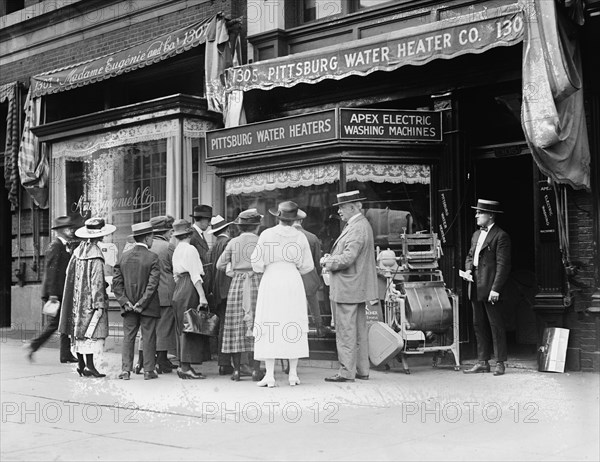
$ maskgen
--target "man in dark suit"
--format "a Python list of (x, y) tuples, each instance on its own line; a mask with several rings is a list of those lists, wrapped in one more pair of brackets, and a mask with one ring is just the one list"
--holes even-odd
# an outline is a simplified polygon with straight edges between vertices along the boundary
[(156, 339), (156, 325), (161, 312), (158, 290), (160, 275), (159, 256), (149, 250), (153, 242), (153, 226), (149, 221), (132, 225), (132, 237), (135, 241), (134, 247), (124, 253), (114, 267), (113, 291), (120, 305), (123, 324), (122, 371), (118, 378), (126, 380), (130, 380), (130, 372), (133, 368), (134, 350), (137, 333), (141, 325), (143, 347), (144, 367), (144, 380), (153, 379), (158, 377), (155, 371)]
[(231, 354), (222, 352), (223, 335), (225, 320), (225, 314), (227, 303), (227, 298), (231, 282), (231, 277), (227, 276), (225, 271), (220, 271), (216, 269), (216, 263), (223, 252), (227, 244), (231, 239), (228, 229), (230, 224), (219, 215), (211, 219), (211, 230), (207, 232), (216, 236), (216, 241), (208, 254), (208, 262), (210, 266), (205, 268), (205, 272), (209, 277), (207, 283), (209, 287), (208, 293), (212, 295), (211, 299), (214, 305), (213, 310), (219, 317), (220, 321), (218, 341), (218, 355), (219, 375), (231, 375), (233, 371)]
[(194, 220), (192, 227), (193, 232), (189, 243), (197, 249), (201, 260), (203, 264), (207, 264), (207, 255), (209, 250), (209, 246), (205, 238), (204, 234), (208, 228), (212, 217), (212, 207), (207, 205), (196, 205), (193, 210), (193, 214), (190, 215)]
[[(74, 232), (78, 224), (70, 217), (62, 216), (55, 219), (52, 228), (56, 232), (56, 237), (49, 246), (45, 255), (45, 271), (41, 297), (43, 302), (53, 301), (62, 304), (63, 294), (66, 276), (66, 270), (72, 254), (71, 242), (74, 238)], [(29, 360), (33, 361), (33, 355), (58, 329), (60, 317), (60, 307), (58, 313), (50, 319), (43, 332), (31, 341), (27, 346), (28, 351), (27, 355)], [(77, 358), (73, 356), (70, 350), (70, 343), (68, 335), (60, 334), (60, 363), (77, 363)]]
[(507, 349), (506, 334), (503, 316), (504, 303), (501, 297), (511, 269), (511, 243), (508, 234), (495, 224), (497, 214), (502, 213), (499, 202), (495, 201), (479, 199), (475, 208), (477, 225), (481, 228), (472, 235), (470, 250), (466, 258), (464, 278), (470, 282), (468, 290), (473, 309), (473, 322), (477, 343), (478, 363), (470, 369), (463, 371), (467, 373), (481, 373), (490, 371), (489, 360), (491, 356), (492, 342), (496, 361), (494, 375), (503, 375), (505, 371), (505, 362), (507, 358)]
[(318, 237), (314, 234), (304, 229), (302, 226), (303, 219), (307, 216), (303, 210), (298, 210), (298, 214), (302, 219), (295, 221), (293, 226), (303, 233), (307, 238), (313, 259), (315, 268), (310, 272), (302, 276), (309, 309), (313, 318), (318, 337), (324, 337), (332, 334), (331, 331), (323, 326), (320, 307), (318, 299), (318, 291), (321, 286), (320, 269), (321, 247), (321, 243)]
[(337, 194), (338, 202), (332, 205), (338, 205), (341, 219), (348, 223), (332, 246), (331, 255), (324, 255), (320, 264), (330, 272), (330, 299), (335, 310), (336, 343), (340, 367), (337, 374), (324, 380), (330, 382), (352, 382), (356, 379), (368, 380), (370, 366), (368, 354), (368, 343), (366, 317), (366, 304), (378, 304), (378, 295), (374, 240), (371, 226), (362, 212), (362, 199), (358, 190)]

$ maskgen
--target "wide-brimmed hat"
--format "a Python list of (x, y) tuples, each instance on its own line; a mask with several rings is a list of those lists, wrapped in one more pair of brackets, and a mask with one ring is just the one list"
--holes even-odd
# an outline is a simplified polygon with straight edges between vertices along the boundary
[(277, 210), (273, 209), (269, 209), (269, 213), (273, 215), (279, 219), (285, 221), (294, 221), (302, 219), (298, 213), (299, 209), (298, 205), (292, 201), (287, 201), (279, 203)]
[(191, 223), (184, 219), (178, 219), (180, 220), (176, 220), (173, 224), (173, 236), (179, 236), (189, 234), (193, 233), (192, 232)]
[(297, 216), (298, 214), (298, 220), (302, 220), (306, 218), (307, 216), (306, 211), (305, 213), (302, 209), (298, 209)]
[(196, 205), (193, 210), (193, 212), (190, 216), (194, 218), (212, 218), (213, 214), (211, 206), (207, 205), (199, 204), (201, 205)]
[(75, 235), (80, 238), (89, 238), (93, 239), (102, 237), (111, 234), (116, 230), (116, 226), (110, 224), (106, 224), (104, 218), (94, 217), (85, 221), (85, 225), (75, 231)]
[(131, 225), (132, 233), (127, 237), (137, 237), (149, 234), (154, 233), (154, 229), (152, 223), (148, 221), (147, 222), (143, 222), (134, 224)]
[(238, 216), (232, 223), (238, 225), (259, 225), (263, 217), (255, 208), (253, 208), (241, 212)]
[(154, 232), (159, 233), (170, 231), (172, 227), (174, 220), (173, 216), (166, 215), (164, 216), (158, 216), (150, 218), (150, 222), (154, 230)]
[(59, 216), (53, 220), (53, 225), (50, 229), (57, 229), (69, 227), (78, 227), (79, 223), (76, 222), (72, 217), (68, 216)]
[(231, 224), (224, 219), (224, 218), (219, 215), (217, 215), (211, 219), (211, 229), (206, 232), (209, 234), (213, 234), (225, 228)]
[(478, 199), (477, 206), (470, 206), (474, 209), (492, 213), (505, 213), (501, 209), (499, 201), (488, 200), (482, 199)]
[(337, 202), (331, 205), (335, 206), (343, 204), (361, 201), (366, 200), (366, 198), (360, 196), (360, 192), (357, 190), (337, 194)]

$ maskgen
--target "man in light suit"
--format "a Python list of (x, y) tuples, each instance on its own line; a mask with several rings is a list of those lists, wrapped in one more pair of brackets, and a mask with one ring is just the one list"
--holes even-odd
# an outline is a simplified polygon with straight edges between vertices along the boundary
[[(201, 260), (203, 264), (208, 264), (207, 255), (209, 250), (209, 246), (207, 242), (204, 234), (208, 228), (212, 217), (213, 216), (212, 207), (207, 205), (196, 205), (193, 210), (193, 212), (190, 216), (194, 219), (194, 223), (192, 227), (193, 232), (189, 243), (197, 249)], [(205, 293), (208, 288), (209, 287), (205, 287)]]
[(336, 330), (336, 342), (340, 369), (336, 375), (326, 378), (326, 382), (353, 382), (355, 378), (367, 380), (369, 376), (368, 340), (366, 318), (366, 303), (377, 303), (378, 297), (377, 280), (373, 233), (370, 224), (361, 212), (362, 206), (359, 190), (337, 195), (339, 210), (340, 218), (348, 224), (335, 242), (330, 255), (325, 255), (320, 264), (330, 272), (330, 299), (335, 310)]
[(158, 293), (160, 275), (159, 256), (149, 250), (153, 242), (153, 226), (149, 221), (132, 225), (132, 236), (136, 244), (129, 250), (124, 252), (114, 268), (113, 291), (121, 307), (121, 314), (123, 318), (122, 372), (119, 376), (120, 379), (129, 380), (133, 364), (135, 341), (138, 330), (141, 326), (143, 343), (144, 371), (144, 380), (153, 379), (158, 377), (155, 371), (156, 339), (156, 325), (161, 313), (161, 308)]
[(491, 356), (492, 343), (496, 359), (495, 376), (504, 375), (507, 355), (506, 332), (503, 317), (504, 304), (501, 296), (511, 268), (511, 244), (509, 235), (495, 224), (496, 215), (502, 213), (499, 202), (495, 201), (479, 199), (475, 208), (477, 225), (481, 228), (472, 235), (470, 250), (466, 259), (464, 278), (470, 282), (468, 290), (473, 309), (473, 324), (477, 341), (478, 363), (464, 373), (475, 373), (490, 372), (490, 366), (488, 362)]

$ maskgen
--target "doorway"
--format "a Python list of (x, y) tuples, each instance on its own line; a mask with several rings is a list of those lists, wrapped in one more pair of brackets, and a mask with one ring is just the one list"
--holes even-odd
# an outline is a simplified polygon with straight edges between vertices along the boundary
[[(508, 233), (511, 238), (512, 257), (511, 262), (511, 273), (503, 295), (506, 301), (505, 319), (507, 334), (509, 358), (530, 359), (535, 357), (537, 339), (536, 318), (533, 308), (534, 298), (537, 291), (537, 284), (535, 275), (534, 170), (533, 159), (529, 153), (504, 157), (489, 155), (475, 158), (474, 167), (475, 196), (473, 203), (479, 198), (500, 201), (504, 213), (497, 217), (497, 224)], [(472, 216), (472, 229), (475, 229), (474, 210)]]

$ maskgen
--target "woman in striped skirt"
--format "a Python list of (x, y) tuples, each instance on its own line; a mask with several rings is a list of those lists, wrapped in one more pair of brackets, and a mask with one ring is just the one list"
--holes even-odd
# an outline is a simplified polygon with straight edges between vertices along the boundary
[[(260, 280), (260, 275), (252, 271), (251, 256), (258, 240), (258, 230), (262, 217), (255, 209), (249, 209), (240, 213), (233, 223), (237, 225), (241, 232), (239, 236), (230, 240), (217, 262), (216, 266), (218, 270), (231, 272), (232, 279), (227, 299), (223, 336), (222, 353), (232, 355), (234, 371), (231, 380), (240, 381), (240, 375), (241, 353), (246, 352), (253, 352), (254, 345), (253, 328), (257, 297)], [(261, 381), (260, 361), (253, 361), (253, 369), (252, 377), (253, 381)]]

